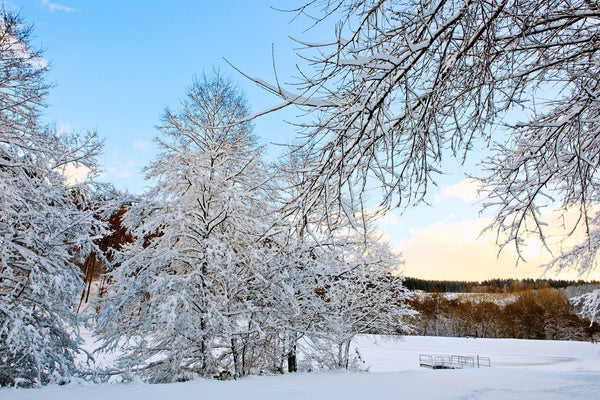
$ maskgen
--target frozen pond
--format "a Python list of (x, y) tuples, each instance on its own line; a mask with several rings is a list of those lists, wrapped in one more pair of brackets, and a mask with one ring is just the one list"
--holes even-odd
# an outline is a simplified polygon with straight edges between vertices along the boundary
[[(235, 400), (248, 399), (264, 400), (303, 399), (309, 400), (330, 399), (356, 400), (387, 399), (545, 399), (595, 399), (600, 391), (600, 345), (583, 342), (516, 340), (510, 339), (478, 339), (423, 337), (405, 337), (400, 339), (385, 337), (363, 336), (355, 342), (369, 372), (338, 372), (250, 377), (235, 381), (200, 380), (183, 383), (151, 385), (141, 383), (121, 384), (101, 384), (74, 383), (64, 386), (52, 386), (39, 389), (0, 389), (0, 400), (39, 400), (50, 399), (73, 400), (130, 400), (203, 399)], [(490, 357), (492, 367), (449, 370), (435, 370), (419, 367), (419, 354), (442, 354), (477, 355)]]

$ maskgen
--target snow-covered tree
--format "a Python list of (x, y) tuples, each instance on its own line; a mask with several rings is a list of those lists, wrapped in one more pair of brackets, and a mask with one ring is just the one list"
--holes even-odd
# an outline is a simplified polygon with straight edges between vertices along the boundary
[(296, 148), (285, 160), (277, 165), (280, 209), (283, 214), (282, 232), (286, 235), (276, 237), (281, 248), (274, 259), (281, 265), (279, 279), (283, 280), (275, 309), (278, 314), (275, 320), (280, 324), (284, 358), (287, 358), (287, 371), (296, 371), (299, 357), (306, 367), (348, 368), (350, 343), (357, 334), (372, 332), (395, 334), (409, 330), (406, 316), (411, 313), (405, 303), (405, 291), (400, 277), (393, 277), (402, 264), (400, 255), (392, 253), (385, 242), (369, 229), (370, 212), (365, 211), (360, 199), (348, 199), (334, 208), (328, 206), (330, 190), (325, 188), (306, 197), (302, 196), (303, 184), (315, 160), (301, 148)]
[(93, 215), (101, 210), (90, 203), (93, 196), (89, 184), (68, 185), (63, 174), (66, 166), (84, 166), (93, 174), (96, 168), (94, 158), (100, 148), (96, 134), (81, 136), (58, 135), (53, 130), (40, 126), (39, 115), (48, 86), (44, 80), (47, 67), (40, 54), (30, 46), (30, 32), (19, 16), (2, 9), (0, 13), (0, 385), (32, 386), (59, 380), (72, 374), (75, 370), (73, 358), (79, 347), (77, 320), (74, 309), (81, 286), (79, 262), (96, 247), (93, 240), (104, 232), (104, 225)]
[(597, 321), (600, 314), (600, 289), (596, 289), (588, 293), (586, 293), (580, 296), (574, 297), (571, 301), (574, 305), (579, 306), (581, 310), (580, 314), (584, 317), (591, 321), (589, 322), (592, 324)]
[(329, 353), (328, 362), (338, 368), (348, 368), (351, 360), (350, 348), (351, 342), (357, 335), (371, 333), (396, 335), (409, 331), (407, 317), (412, 314), (406, 304), (407, 291), (403, 288), (401, 278), (391, 274), (397, 272), (402, 263), (398, 256), (392, 253), (386, 243), (381, 243), (370, 236), (366, 242), (355, 234), (336, 239), (337, 243), (328, 251), (324, 252), (316, 259), (313, 271), (319, 277), (314, 282), (312, 299), (308, 304), (308, 315), (317, 315), (307, 336), (314, 349), (325, 354)]
[(386, 244), (375, 241), (365, 242), (362, 237), (354, 232), (329, 236), (321, 234), (317, 245), (312, 236), (301, 238), (295, 235), (294, 224), (289, 224), (286, 234), (274, 236), (276, 249), (269, 259), (268, 272), (262, 275), (268, 278), (261, 293), (262, 328), (271, 339), (271, 345), (262, 347), (270, 354), (272, 371), (294, 372), (300, 369), (328, 368), (348, 368), (351, 362), (350, 345), (356, 335), (366, 333), (401, 334), (410, 330), (407, 317), (411, 312), (406, 305), (406, 292), (402, 285), (402, 279), (392, 275), (401, 264), (399, 257), (391, 252)]
[(266, 241), (272, 215), (265, 191), (266, 172), (249, 123), (236, 123), (248, 115), (246, 102), (232, 83), (217, 73), (213, 76), (203, 76), (191, 85), (179, 111), (166, 110), (159, 128), (161, 135), (158, 139), (162, 152), (147, 172), (154, 185), (144, 198), (127, 211), (124, 220), (135, 240), (125, 248), (118, 259), (122, 264), (110, 275), (114, 282), (104, 303), (98, 326), (105, 340), (104, 348), (113, 348), (124, 345), (123, 366), (131, 368), (150, 381), (161, 382), (187, 378), (196, 374), (207, 376), (224, 372), (239, 376), (249, 372), (250, 350), (255, 351), (250, 341), (261, 339), (261, 328), (258, 323), (259, 310), (257, 303), (264, 280), (265, 253), (270, 249)]
[(491, 140), (493, 149), (480, 174), (491, 195), (487, 206), (494, 211), (499, 246), (513, 245), (522, 257), (523, 238), (533, 234), (545, 241), (544, 224), (539, 217), (540, 207), (553, 202), (564, 212), (574, 209), (580, 214), (577, 225), (586, 231), (586, 240), (550, 265), (555, 268), (574, 267), (584, 272), (596, 268), (598, 259), (600, 142), (598, 89), (600, 72), (600, 6), (590, 0), (552, 0), (546, 1), (484, 0), (326, 0), (308, 2), (296, 11), (318, 25), (335, 21), (335, 37), (321, 45), (300, 39), (309, 67), (303, 70), (295, 93), (257, 79), (257, 83), (284, 99), (275, 109), (294, 103), (315, 113), (314, 121), (304, 126), (305, 141), (303, 148), (315, 161), (306, 177), (302, 194), (295, 204), (310, 204), (313, 194), (328, 192), (328, 207), (337, 207), (354, 192), (358, 195), (377, 181), (382, 190), (382, 203), (389, 206), (410, 205), (420, 202), (441, 168), (444, 155), (462, 160), (475, 148)]

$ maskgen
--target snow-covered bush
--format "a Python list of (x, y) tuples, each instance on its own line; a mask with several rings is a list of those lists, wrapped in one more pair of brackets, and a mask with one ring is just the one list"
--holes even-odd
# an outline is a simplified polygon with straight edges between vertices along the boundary
[(600, 315), (600, 289), (596, 289), (588, 293), (572, 298), (571, 301), (574, 305), (580, 307), (580, 313), (583, 317), (588, 319), (592, 325), (597, 320)]
[(323, 360), (328, 360), (328, 364), (321, 362), (322, 366), (337, 368), (347, 368), (351, 365), (350, 342), (359, 334), (373, 333), (394, 335), (405, 333), (410, 330), (407, 317), (413, 314), (406, 304), (407, 291), (403, 288), (401, 278), (392, 275), (402, 264), (398, 256), (392, 253), (386, 244), (375, 241), (362, 242), (354, 235), (337, 239), (339, 244), (326, 253), (319, 254), (312, 273), (319, 276), (310, 289), (314, 292), (308, 303), (307, 315), (312, 316), (313, 322), (306, 335), (312, 345), (312, 352), (330, 354), (329, 357), (317, 357)]

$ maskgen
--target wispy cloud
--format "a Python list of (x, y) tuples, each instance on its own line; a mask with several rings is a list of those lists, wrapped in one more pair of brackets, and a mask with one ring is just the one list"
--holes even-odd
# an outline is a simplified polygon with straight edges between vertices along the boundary
[(446, 199), (451, 198), (457, 198), (466, 203), (470, 203), (478, 198), (483, 187), (480, 181), (470, 178), (468, 178), (456, 184), (444, 187), (441, 192), (435, 196), (435, 203), (437, 204)]
[(138, 139), (140, 140), (136, 140), (133, 144), (133, 148), (138, 150), (145, 151), (149, 151), (151, 148), (151, 144), (148, 142), (142, 139)]
[(106, 173), (120, 179), (127, 179), (131, 178), (134, 174), (133, 170), (137, 164), (133, 161), (124, 161), (120, 162), (116, 161), (111, 165), (106, 167)]
[(59, 3), (52, 2), (49, 0), (41, 0), (41, 5), (46, 8), (51, 12), (57, 11), (68, 12), (72, 12), (76, 11), (76, 9)]
[(136, 162), (127, 155), (125, 155), (118, 151), (112, 151), (111, 158), (107, 165), (104, 168), (104, 173), (111, 178), (123, 179), (127, 179), (131, 178), (135, 175), (134, 171), (136, 170), (137, 166)]
[(68, 122), (60, 121), (56, 124), (56, 132), (58, 135), (62, 135), (70, 133), (72, 131), (72, 127)]
[(522, 264), (515, 268), (516, 254), (509, 249), (499, 255), (495, 240), (495, 236), (491, 231), (481, 235), (481, 231), (489, 224), (489, 220), (479, 219), (477, 220), (465, 220), (454, 223), (439, 222), (429, 226), (411, 231), (412, 238), (399, 243), (398, 250), (402, 251), (406, 259), (405, 270), (405, 275), (437, 280), (482, 280), (494, 278), (527, 277), (537, 277), (543, 274), (544, 270), (538, 266), (550, 260), (549, 255), (538, 257), (529, 264)]
[(30, 49), (21, 41), (9, 34), (5, 39), (10, 44), (9, 48), (12, 55), (20, 59), (22, 62), (27, 63), (34, 68), (44, 69), (48, 66), (47, 60), (32, 53)]

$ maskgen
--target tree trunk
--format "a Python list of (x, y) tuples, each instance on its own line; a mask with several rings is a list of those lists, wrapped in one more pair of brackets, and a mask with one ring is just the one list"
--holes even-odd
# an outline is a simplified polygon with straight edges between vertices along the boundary
[(234, 375), (235, 377), (242, 376), (243, 374), (239, 366), (239, 357), (237, 348), (235, 338), (231, 338), (231, 346), (233, 362), (234, 371)]
[(351, 341), (352, 340), (348, 340), (345, 344), (345, 350), (344, 348), (345, 358), (345, 363), (344, 368), (347, 369), (348, 369), (349, 365), (349, 352)]
[(297, 372), (297, 356), (296, 352), (297, 348), (296, 349), (296, 344), (294, 343), (287, 355), (288, 372), (293, 373), (293, 372)]

